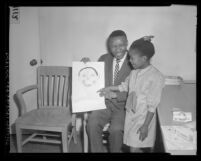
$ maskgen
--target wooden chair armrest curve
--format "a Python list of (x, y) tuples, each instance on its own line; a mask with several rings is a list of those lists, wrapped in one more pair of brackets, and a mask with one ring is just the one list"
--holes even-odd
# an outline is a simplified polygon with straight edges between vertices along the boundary
[(22, 116), (25, 112), (26, 114), (26, 106), (25, 101), (23, 97), (23, 94), (31, 90), (36, 89), (39, 87), (36, 85), (29, 85), (31, 86), (27, 86), (23, 88), (16, 91), (16, 97), (19, 104), (19, 108), (20, 108), (19, 112), (19, 116)]

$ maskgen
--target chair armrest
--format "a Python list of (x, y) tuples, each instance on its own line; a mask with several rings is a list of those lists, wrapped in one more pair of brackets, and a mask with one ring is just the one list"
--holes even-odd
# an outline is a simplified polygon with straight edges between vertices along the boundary
[(31, 90), (36, 89), (39, 87), (36, 85), (31, 85), (26, 87), (25, 87), (16, 91), (16, 97), (18, 101), (19, 105), (19, 110), (20, 108), (19, 112), (19, 116), (22, 116), (25, 112), (26, 114), (26, 106), (23, 96), (23, 94)]

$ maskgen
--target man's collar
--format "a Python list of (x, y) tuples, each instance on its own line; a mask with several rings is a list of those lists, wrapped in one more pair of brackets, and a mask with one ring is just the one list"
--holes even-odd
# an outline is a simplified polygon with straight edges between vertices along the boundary
[[(122, 61), (124, 61), (128, 54), (128, 52), (127, 50), (123, 57), (124, 58), (120, 59), (120, 63)], [(116, 60), (115, 56), (113, 60), (115, 60), (116, 62), (117, 58)]]

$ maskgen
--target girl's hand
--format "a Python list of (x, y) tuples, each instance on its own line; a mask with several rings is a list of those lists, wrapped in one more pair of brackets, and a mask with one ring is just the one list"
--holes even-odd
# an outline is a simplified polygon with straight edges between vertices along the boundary
[(104, 87), (106, 88), (102, 88), (96, 92), (100, 92), (100, 94), (104, 94), (108, 92), (110, 92), (110, 87)]
[(137, 134), (140, 133), (139, 136), (139, 140), (144, 141), (144, 140), (148, 135), (148, 126), (147, 125), (143, 125), (138, 129)]
[(116, 93), (111, 91), (111, 88), (113, 87), (105, 87), (107, 88), (103, 88), (97, 91), (97, 92), (101, 92), (98, 94), (102, 97), (103, 95), (106, 99), (110, 99), (115, 98), (117, 97)]

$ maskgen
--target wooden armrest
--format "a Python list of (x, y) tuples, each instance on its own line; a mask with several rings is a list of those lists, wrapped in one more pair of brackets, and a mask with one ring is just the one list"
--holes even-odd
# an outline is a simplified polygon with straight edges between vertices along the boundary
[(16, 97), (19, 103), (19, 108), (20, 108), (19, 112), (19, 116), (22, 116), (25, 112), (26, 114), (26, 106), (23, 96), (23, 94), (31, 90), (39, 88), (36, 86), (38, 85), (31, 85), (26, 87), (25, 87), (21, 89), (17, 90), (16, 95)]

